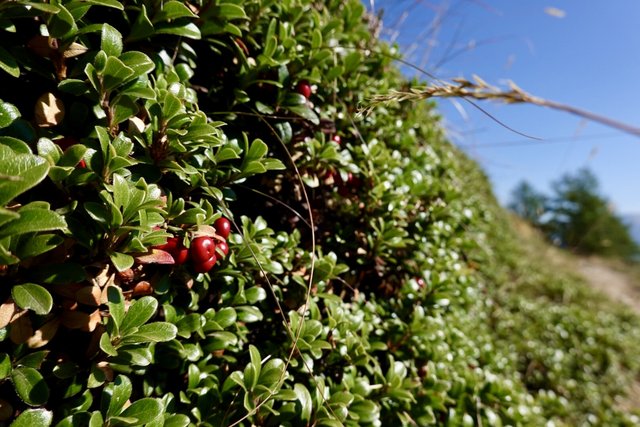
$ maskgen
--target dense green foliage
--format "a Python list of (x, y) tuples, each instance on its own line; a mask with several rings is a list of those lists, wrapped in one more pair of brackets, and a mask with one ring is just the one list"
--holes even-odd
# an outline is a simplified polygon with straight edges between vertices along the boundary
[[(478, 169), (444, 140), (431, 104), (378, 107), (364, 118), (355, 112), (371, 95), (410, 86), (393, 66), (394, 50), (372, 38), (362, 4), (354, 0), (166, 1), (71, 0), (34, 3), (19, 0), (0, 4), (0, 328), (0, 421), (15, 425), (99, 426), (274, 425), (541, 425), (551, 419), (558, 423), (630, 423), (634, 420), (612, 403), (637, 368), (637, 318), (625, 315), (595, 315), (581, 304), (594, 298), (587, 294), (565, 298), (576, 283), (531, 268), (508, 229)], [(233, 221), (228, 250), (209, 271), (194, 260), (193, 241), (203, 236), (221, 245), (225, 239), (216, 223), (223, 216)]]
[(600, 194), (598, 182), (594, 174), (587, 169), (581, 169), (574, 175), (568, 174), (562, 177), (553, 184), (553, 195), (549, 196), (539, 193), (524, 181), (514, 189), (510, 208), (544, 232), (551, 242), (583, 254), (607, 256), (630, 260), (637, 256), (640, 249), (631, 236), (629, 228), (612, 210), (606, 198)]

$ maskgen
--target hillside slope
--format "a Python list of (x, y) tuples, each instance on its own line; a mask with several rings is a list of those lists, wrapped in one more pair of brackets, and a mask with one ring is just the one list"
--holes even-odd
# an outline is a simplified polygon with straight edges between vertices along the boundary
[(500, 209), (480, 168), (446, 140), (433, 103), (389, 103), (359, 114), (373, 96), (422, 84), (404, 79), (394, 63), (395, 49), (375, 39), (372, 20), (359, 0), (311, 0), (77, 1), (0, 2), (3, 19), (0, 58), (0, 424), (68, 427), (78, 425), (181, 426), (449, 426), (634, 425), (639, 421), (622, 399), (640, 368), (639, 317), (603, 300), (569, 272), (554, 266), (517, 236), (506, 213)]

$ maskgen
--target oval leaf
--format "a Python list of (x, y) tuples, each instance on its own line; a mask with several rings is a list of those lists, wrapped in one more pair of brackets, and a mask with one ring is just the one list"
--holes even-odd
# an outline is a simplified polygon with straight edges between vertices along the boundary
[(51, 425), (53, 417), (53, 413), (44, 409), (30, 409), (21, 413), (11, 425), (10, 427), (47, 427)]
[[(20, 398), (29, 405), (34, 406), (39, 406), (45, 404), (49, 397), (49, 388), (41, 375), (36, 369), (28, 367), (20, 367), (13, 370), (11, 376), (16, 392)], [(41, 424), (32, 424), (36, 426)]]
[(33, 310), (36, 314), (43, 315), (48, 314), (51, 310), (53, 303), (53, 299), (50, 293), (43, 287), (36, 284), (29, 283), (25, 284), (14, 286), (11, 291), (13, 299), (18, 306), (24, 309)]

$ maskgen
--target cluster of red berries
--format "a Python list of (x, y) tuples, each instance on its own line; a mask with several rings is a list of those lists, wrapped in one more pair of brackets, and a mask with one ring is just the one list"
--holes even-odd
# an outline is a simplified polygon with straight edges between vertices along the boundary
[(219, 218), (214, 222), (214, 227), (217, 237), (205, 236), (199, 236), (190, 241), (189, 249), (184, 245), (182, 239), (174, 236), (168, 239), (166, 243), (155, 248), (168, 252), (173, 257), (175, 264), (180, 265), (190, 261), (195, 272), (200, 273), (205, 273), (211, 270), (216, 263), (218, 259), (226, 257), (229, 252), (229, 247), (227, 243), (227, 239), (231, 230), (231, 225), (229, 220), (225, 218)]

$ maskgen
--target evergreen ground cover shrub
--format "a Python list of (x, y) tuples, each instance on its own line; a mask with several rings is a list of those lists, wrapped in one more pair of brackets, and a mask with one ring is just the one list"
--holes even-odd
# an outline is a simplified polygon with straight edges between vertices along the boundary
[[(444, 140), (432, 104), (379, 106), (363, 117), (355, 113), (372, 95), (416, 84), (404, 80), (392, 63), (395, 51), (372, 37), (364, 7), (357, 1), (150, 1), (85, 0), (32, 2), (20, 1), (0, 3), (0, 328), (0, 422), (13, 425), (104, 426), (271, 425), (542, 425), (551, 418), (561, 423), (589, 410), (596, 420), (630, 420), (602, 397), (599, 382), (606, 379), (604, 393), (618, 394), (630, 371), (634, 371), (632, 334), (610, 318), (599, 321), (578, 308), (547, 312), (543, 299), (527, 309), (545, 313), (532, 322), (517, 306), (525, 302), (502, 287), (523, 264), (514, 260), (504, 229), (495, 228), (496, 206), (478, 169)], [(558, 316), (588, 336), (583, 350), (564, 365), (549, 365), (546, 349), (526, 347), (538, 334), (514, 336), (513, 330), (558, 323)], [(555, 375), (528, 376), (525, 358), (532, 355)], [(587, 373), (580, 364), (607, 357)]]

